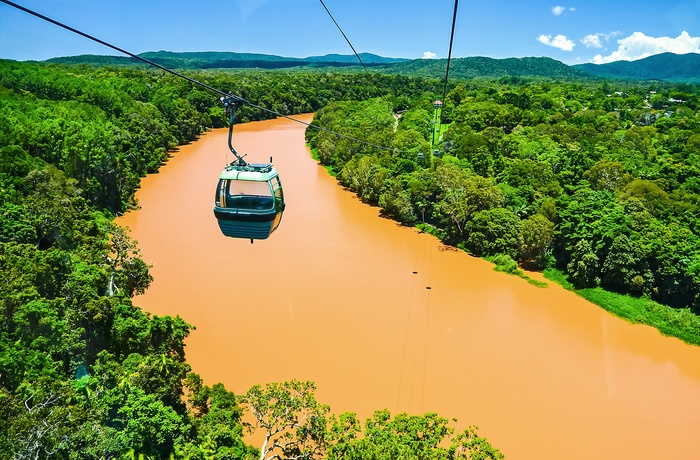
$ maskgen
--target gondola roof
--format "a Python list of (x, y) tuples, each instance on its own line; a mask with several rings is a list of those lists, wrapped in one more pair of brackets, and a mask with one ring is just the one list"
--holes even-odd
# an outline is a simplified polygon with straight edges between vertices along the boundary
[(265, 182), (270, 180), (279, 175), (277, 171), (271, 164), (247, 164), (246, 166), (230, 165), (228, 166), (221, 172), (220, 179), (254, 181)]

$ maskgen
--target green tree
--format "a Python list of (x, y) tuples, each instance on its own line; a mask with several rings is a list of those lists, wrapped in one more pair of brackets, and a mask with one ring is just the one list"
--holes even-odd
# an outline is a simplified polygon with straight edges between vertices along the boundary
[(572, 283), (578, 288), (587, 287), (595, 287), (600, 283), (599, 272), (599, 260), (597, 256), (593, 251), (590, 242), (586, 240), (580, 240), (575, 246), (571, 256), (571, 260), (567, 265), (567, 272)]
[(236, 459), (257, 457), (257, 451), (244, 443), (242, 417), (243, 409), (239, 404), (238, 398), (231, 392), (226, 390), (223, 384), (218, 383), (210, 387), (203, 385), (201, 378), (195, 374), (189, 374), (186, 380), (187, 392), (192, 423), (195, 433), (194, 438), (185, 445), (179, 447), (184, 457), (197, 458)]
[(430, 138), (432, 131), (433, 112), (420, 108), (405, 111), (398, 120), (398, 129), (405, 132), (410, 132), (418, 134), (426, 143)]
[(453, 430), (448, 425), (447, 419), (440, 417), (436, 414), (430, 413), (420, 416), (401, 413), (392, 418), (388, 410), (375, 411), (373, 418), (366, 421), (364, 435), (358, 443), (358, 449), (362, 455), (355, 458), (393, 458), (416, 459), (447, 459), (447, 449), (440, 446), (443, 440), (451, 434)]
[(363, 155), (354, 157), (344, 165), (338, 177), (341, 183), (356, 193), (364, 201), (372, 203), (377, 203), (389, 176), (389, 172), (386, 168), (382, 166), (380, 159), (375, 156), (367, 155)]
[(510, 211), (504, 208), (494, 208), (476, 212), (466, 227), (466, 232), (468, 236), (466, 243), (468, 248), (475, 254), (479, 256), (488, 256), (498, 254), (506, 254), (516, 259), (521, 243), (521, 223), (519, 218)]
[(656, 184), (648, 180), (636, 179), (628, 184), (622, 191), (621, 198), (623, 201), (632, 198), (639, 200), (650, 213), (656, 217), (663, 217), (668, 213), (670, 206), (669, 197), (667, 193)]
[[(55, 386), (49, 390), (47, 385), (43, 388), (35, 389), (26, 396), (23, 401), (16, 401), (8, 429), (3, 435), (9, 442), (9, 451), (4, 452), (5, 458), (22, 459), (32, 459), (49, 458), (64, 454), (69, 447), (71, 409), (64, 404), (65, 390)], [(10, 396), (6, 394), (2, 398), (9, 398)], [(6, 404), (11, 401), (4, 400)]]
[(499, 450), (495, 448), (484, 438), (479, 436), (477, 427), (472, 426), (460, 433), (452, 439), (452, 443), (450, 449), (453, 459), (466, 460), (503, 460), (505, 457)]
[(520, 260), (524, 262), (531, 263), (538, 268), (545, 268), (548, 262), (547, 255), (551, 249), (554, 239), (554, 224), (543, 215), (538, 213), (523, 221), (521, 229), (522, 233), (520, 251)]
[(408, 225), (412, 225), (417, 221), (417, 217), (411, 201), (410, 192), (404, 188), (399, 180), (394, 179), (389, 181), (385, 186), (385, 190), (381, 195), (378, 203), (384, 214), (391, 216), (403, 223)]
[(32, 224), (37, 236), (36, 247), (42, 249), (48, 248), (58, 241), (64, 241), (68, 244), (72, 231), (73, 219), (82, 207), (81, 192), (76, 187), (76, 181), (65, 177), (64, 173), (50, 166), (45, 169), (32, 171), (27, 175), (23, 187), (28, 191), (25, 206), (28, 219)]
[(621, 163), (610, 161), (604, 159), (596, 163), (596, 164), (584, 173), (584, 178), (590, 182), (591, 186), (594, 190), (605, 190), (614, 192), (630, 182), (631, 178), (625, 171)]
[(106, 291), (109, 296), (121, 291), (128, 297), (144, 293), (152, 281), (152, 277), (149, 272), (149, 267), (140, 257), (140, 252), (135, 242), (128, 235), (126, 229), (116, 225), (110, 225), (109, 244), (109, 254), (107, 261), (110, 267), (110, 278)]
[(263, 429), (264, 437), (260, 450), (260, 460), (267, 460), (287, 458), (311, 459), (324, 454), (326, 447), (325, 441), (328, 407), (317, 402), (314, 395), (315, 387), (314, 382), (293, 380), (281, 383), (268, 383), (264, 387), (257, 385), (251, 388), (242, 399), (245, 408), (251, 412), (255, 422), (249, 429), (252, 434), (258, 429)]
[(173, 449), (176, 438), (182, 435), (183, 427), (182, 420), (175, 411), (151, 394), (146, 394), (143, 390), (135, 389), (128, 393), (124, 405), (120, 406), (117, 412), (117, 418), (124, 427), (118, 434), (119, 439), (123, 442), (127, 449), (132, 450), (135, 455), (144, 455), (159, 458), (166, 457)]
[(372, 418), (367, 418), (363, 431), (354, 413), (346, 413), (331, 417), (328, 432), (329, 445), (326, 456), (330, 460), (342, 459), (347, 460), (382, 459), (433, 460), (461, 459), (500, 460), (504, 457), (499, 451), (491, 446), (486, 439), (478, 436), (476, 427), (470, 427), (451, 438), (455, 430), (446, 419), (434, 413), (427, 413), (423, 415), (411, 415), (402, 412), (393, 417), (388, 410), (376, 410)]
[(601, 271), (601, 285), (607, 289), (619, 292), (639, 291), (639, 287), (633, 286), (632, 279), (641, 274), (638, 266), (639, 262), (637, 252), (634, 247), (633, 243), (627, 235), (622, 234), (614, 239), (610, 249), (602, 264)]
[(438, 192), (438, 200), (436, 204), (436, 212), (447, 220), (448, 229), (453, 238), (464, 239), (465, 235), (465, 226), (476, 212), (493, 208), (503, 203), (503, 196), (500, 190), (495, 186), (491, 180), (477, 175), (470, 176), (456, 165), (449, 163), (443, 163), (437, 167), (434, 173), (436, 185)]

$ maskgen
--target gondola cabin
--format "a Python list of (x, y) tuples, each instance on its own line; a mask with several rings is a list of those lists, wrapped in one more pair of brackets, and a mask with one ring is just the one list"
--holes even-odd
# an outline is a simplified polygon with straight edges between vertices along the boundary
[(228, 237), (251, 239), (267, 239), (280, 223), (285, 206), (282, 187), (278, 173), (271, 164), (247, 164), (243, 166), (231, 163), (222, 171), (216, 190), (214, 213), (223, 234)]

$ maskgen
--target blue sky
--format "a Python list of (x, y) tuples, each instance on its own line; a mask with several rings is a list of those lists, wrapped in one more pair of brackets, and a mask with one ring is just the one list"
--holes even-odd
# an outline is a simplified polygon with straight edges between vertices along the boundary
[[(700, 0), (556, 0), (462, 0), (459, 5), (452, 57), (486, 56), (495, 58), (545, 56), (570, 64), (636, 59), (667, 51), (679, 53), (700, 52)], [(271, 54), (290, 57), (306, 57), (332, 53), (353, 54), (318, 0), (169, 0), (12, 0), (17, 3), (134, 53), (149, 51), (227, 51)], [(323, 0), (358, 52), (367, 52), (389, 57), (416, 58), (428, 57), (447, 58), (454, 0)], [(114, 54), (118, 53), (0, 2), (0, 58), (20, 60), (41, 60), (53, 57), (83, 54)]]

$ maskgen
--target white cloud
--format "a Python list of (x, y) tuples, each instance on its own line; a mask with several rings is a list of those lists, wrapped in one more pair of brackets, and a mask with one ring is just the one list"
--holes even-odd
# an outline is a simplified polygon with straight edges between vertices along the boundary
[(553, 39), (551, 35), (541, 34), (537, 39), (540, 43), (566, 51), (572, 51), (575, 45), (576, 44), (565, 36), (560, 34), (555, 36)]
[(552, 12), (555, 16), (559, 16), (566, 12), (567, 10), (572, 12), (577, 10), (573, 7), (557, 6), (553, 6), (551, 10)]
[(663, 37), (653, 37), (647, 36), (641, 32), (635, 32), (631, 35), (617, 41), (618, 45), (618, 49), (607, 56), (603, 56), (599, 54), (594, 57), (591, 62), (598, 64), (607, 63), (622, 60), (632, 61), (645, 58), (653, 55), (668, 52), (679, 54), (684, 54), (693, 52), (700, 53), (700, 37), (692, 37), (685, 30), (677, 38)]
[(434, 53), (430, 51), (427, 51), (423, 53), (422, 59), (434, 59), (437, 57), (436, 53)]
[(581, 41), (586, 47), (591, 48), (602, 48), (603, 46), (601, 42), (600, 35), (596, 34), (592, 34), (585, 36)]
[(622, 32), (616, 31), (615, 32), (605, 33), (598, 33), (586, 35), (583, 39), (579, 40), (588, 48), (602, 48), (605, 46), (603, 42), (607, 43), (613, 38), (622, 34), (620, 33)]

